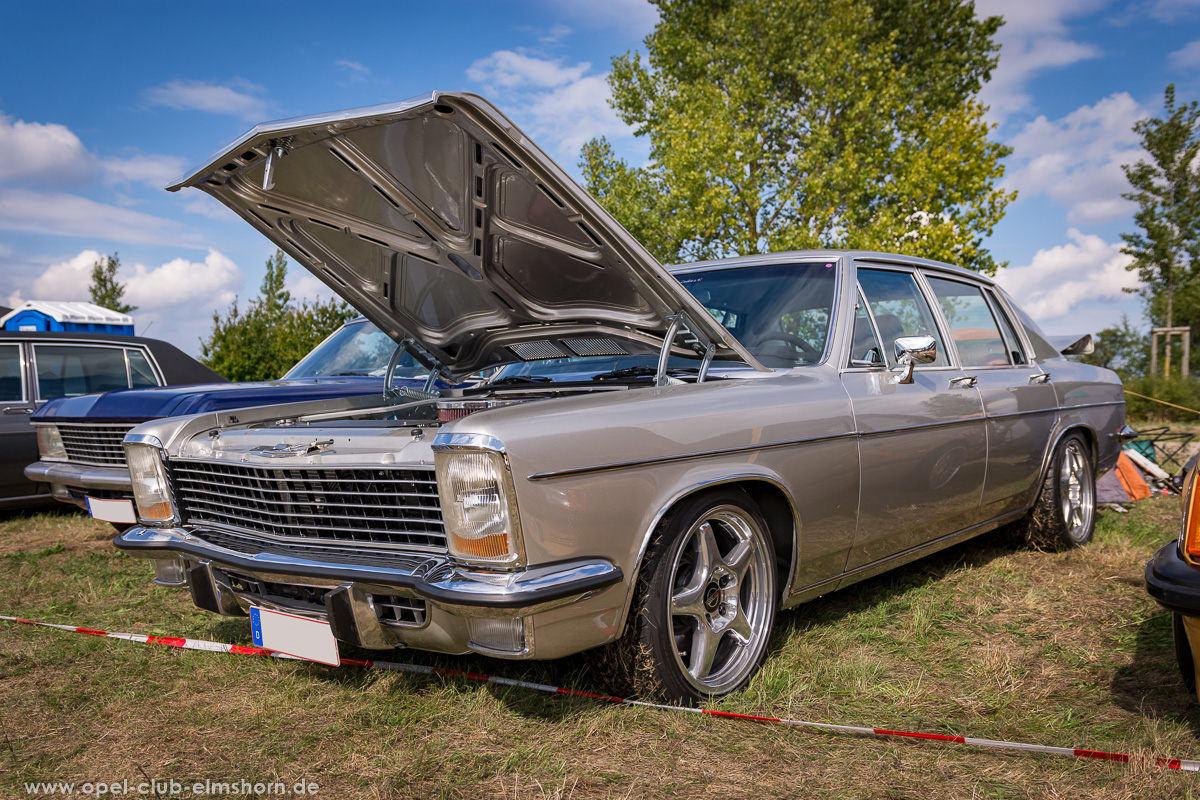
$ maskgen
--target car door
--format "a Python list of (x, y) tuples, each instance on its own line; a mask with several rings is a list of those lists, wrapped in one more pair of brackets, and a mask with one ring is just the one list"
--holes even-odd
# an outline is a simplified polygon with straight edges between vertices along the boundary
[(988, 467), (978, 522), (1025, 510), (1036, 490), (1046, 446), (1058, 418), (1058, 400), (1049, 374), (1032, 362), (997, 294), (976, 283), (930, 274), (926, 277), (948, 324), (948, 334), (966, 374), (974, 378), (982, 398), (987, 424)]
[[(986, 470), (987, 456), (982, 400), (960, 368), (952, 363), (938, 322), (914, 270), (860, 266), (857, 272), (859, 292), (852, 349), (841, 379), (851, 399), (860, 446), (861, 494), (857, 530), (847, 567), (849, 571), (903, 552), (970, 526), (976, 519)], [(935, 362), (916, 367), (911, 384), (898, 384), (894, 347), (897, 337), (931, 335), (938, 345)]]
[(36, 436), (28, 418), (34, 408), (25, 363), (25, 352), (20, 342), (5, 342), (0, 345), (0, 505), (20, 499), (46, 493), (46, 485), (33, 483), (25, 478), (23, 472), (25, 466), (38, 460)]

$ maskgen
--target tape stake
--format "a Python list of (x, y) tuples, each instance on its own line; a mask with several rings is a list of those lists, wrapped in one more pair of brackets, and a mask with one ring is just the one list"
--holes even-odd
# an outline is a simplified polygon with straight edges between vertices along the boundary
[[(342, 659), (342, 666), (412, 673), (435, 677), (460, 679), (568, 696), (679, 713), (692, 713), (750, 722), (816, 729), (835, 733), (926, 740), (991, 749), (1005, 749), (1123, 763), (1136, 760), (1128, 754), (930, 733), (901, 731), (752, 715), (707, 709), (668, 705), (448, 668), (362, 659)], [(175, 637), (109, 632), (87, 628), (34, 621), (17, 617), (0, 615), (2, 621), (147, 644), (154, 644), (183, 649), (294, 660), (304, 660), (265, 648)], [(1200, 760), (1157, 757), (1145, 761), (1162, 768), (1200, 773)]]

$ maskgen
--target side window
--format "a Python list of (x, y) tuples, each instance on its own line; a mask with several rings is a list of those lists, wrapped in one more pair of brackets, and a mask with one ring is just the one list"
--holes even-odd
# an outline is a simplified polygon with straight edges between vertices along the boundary
[(858, 366), (885, 365), (883, 351), (867, 310), (867, 305), (860, 291), (856, 303), (856, 310), (850, 358), (850, 366)]
[(12, 344), (8, 345), (0, 345), (0, 402), (23, 402), (25, 398), (23, 387), (20, 351), (20, 345)]
[(917, 284), (913, 273), (871, 269), (858, 269), (859, 284), (881, 338), (885, 357), (889, 366), (896, 366), (894, 343), (897, 338), (917, 336), (932, 336), (937, 343), (937, 359), (929, 366), (947, 366), (949, 362), (933, 314)]
[(978, 286), (937, 277), (927, 276), (948, 325), (950, 337), (955, 343), (962, 366), (974, 367), (985, 366), (1003, 366), (1012, 364), (1008, 348), (989, 304)]
[(65, 396), (76, 396), (129, 387), (123, 348), (90, 346), (50, 345), (34, 345), (34, 357), (38, 378), (38, 400), (44, 400)]
[(131, 349), (126, 351), (129, 360), (131, 383), (132, 388), (159, 386), (158, 381), (150, 365), (144, 355), (140, 350)]
[(999, 302), (997, 297), (991, 292), (986, 293), (996, 318), (1000, 323), (1011, 363), (1018, 365), (1027, 365), (1029, 360), (1011, 322)]

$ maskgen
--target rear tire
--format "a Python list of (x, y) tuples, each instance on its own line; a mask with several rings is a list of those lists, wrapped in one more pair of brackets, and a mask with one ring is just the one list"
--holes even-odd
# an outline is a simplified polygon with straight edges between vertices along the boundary
[(1094, 531), (1096, 502), (1095, 474), (1090, 447), (1080, 434), (1069, 434), (1059, 442), (1037, 499), (1026, 521), (1025, 538), (1028, 545), (1039, 550), (1059, 551), (1084, 546), (1090, 542)]
[(688, 705), (742, 689), (758, 669), (768, 646), (777, 602), (774, 547), (765, 520), (751, 499), (741, 490), (725, 488), (687, 498), (666, 515), (653, 536), (635, 587), (633, 601), (622, 637), (592, 653), (593, 669), (612, 693)]

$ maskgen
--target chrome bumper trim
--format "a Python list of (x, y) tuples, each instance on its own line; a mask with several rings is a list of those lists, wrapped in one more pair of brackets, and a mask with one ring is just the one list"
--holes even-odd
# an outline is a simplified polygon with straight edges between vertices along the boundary
[(124, 491), (132, 494), (132, 486), (128, 470), (124, 467), (114, 467), (108, 468), (78, 465), (65, 462), (51, 462), (39, 461), (24, 467), (25, 478), (38, 482), (61, 484), (77, 488)]
[(622, 570), (605, 560), (589, 559), (541, 566), (514, 573), (487, 573), (465, 569), (450, 562), (448, 558), (428, 559), (414, 571), (395, 568), (328, 563), (280, 554), (262, 553), (251, 556), (210, 544), (183, 528), (158, 528), (138, 527), (129, 529), (114, 540), (117, 547), (134, 555), (150, 558), (182, 557), (199, 561), (209, 561), (217, 569), (230, 568), (258, 575), (314, 579), (333, 586), (356, 582), (376, 586), (405, 588), (457, 616), (504, 617), (529, 614), (570, 604), (623, 580)]

